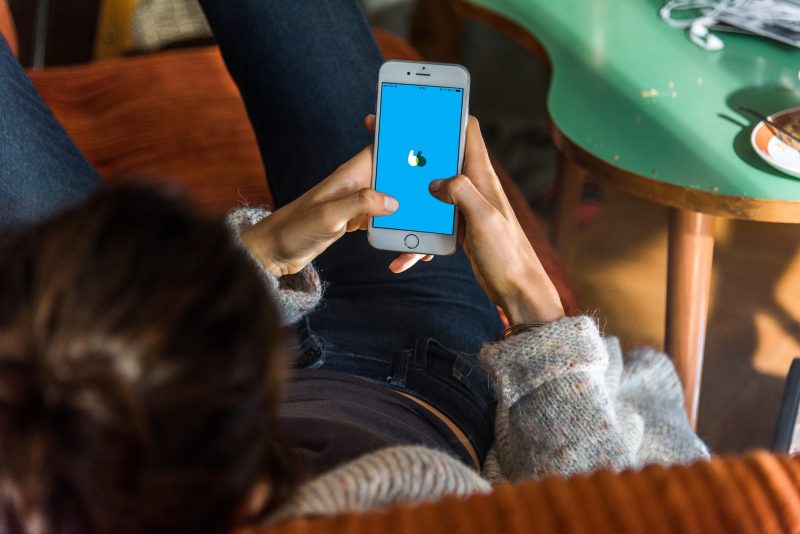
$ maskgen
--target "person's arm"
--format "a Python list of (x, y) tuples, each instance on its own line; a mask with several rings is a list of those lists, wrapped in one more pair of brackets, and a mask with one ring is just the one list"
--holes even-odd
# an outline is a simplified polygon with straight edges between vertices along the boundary
[(594, 321), (587, 316), (562, 319), (497, 343), (484, 346), (479, 358), (492, 379), (498, 401), (496, 431), (496, 453), (503, 475), (511, 480), (555, 474), (570, 475), (606, 467), (618, 469), (632, 466), (636, 457), (635, 440), (629, 440), (616, 417), (616, 405), (604, 379), (609, 357)]
[[(648, 428), (667, 412), (681, 430), (662, 442), (669, 450), (705, 450), (691, 447), (699, 441), (689, 428), (684, 414), (674, 418), (682, 403), (662, 396), (635, 397), (633, 389), (623, 387), (628, 382), (619, 352), (611, 354), (593, 319), (589, 317), (566, 318), (557, 293), (520, 226), (493, 170), (476, 120), (470, 117), (463, 175), (430, 183), (431, 194), (440, 200), (457, 205), (464, 219), (463, 245), (477, 279), (493, 302), (504, 309), (511, 325), (529, 325), (529, 330), (483, 348), (480, 358), (493, 380), (498, 400), (495, 447), (491, 471), (512, 479), (558, 474), (568, 475), (604, 467), (619, 469), (637, 466), (649, 457)], [(668, 381), (651, 384), (651, 392), (668, 385)], [(658, 405), (669, 400), (670, 406)]]
[[(372, 164), (372, 147), (368, 146), (299, 198), (273, 212), (254, 208), (241, 208), (231, 211), (226, 220), (234, 236), (262, 270), (264, 280), (281, 310), (285, 324), (292, 324), (315, 307), (321, 298), (324, 286), (311, 262), (345, 233), (367, 228), (369, 217), (390, 214), (399, 207), (395, 199), (370, 188)], [(417, 261), (431, 259), (417, 254), (400, 254), (389, 268), (396, 271), (405, 270)]]
[(263, 262), (256, 257), (251, 248), (253, 244), (249, 246), (242, 237), (244, 233), (270, 216), (271, 212), (265, 209), (244, 207), (230, 211), (226, 218), (226, 222), (231, 234), (253, 260), (260, 269), (264, 283), (279, 309), (284, 325), (294, 324), (316, 307), (322, 297), (324, 286), (317, 271), (310, 263), (295, 273), (282, 276), (273, 275)]
[(602, 338), (594, 320), (589, 316), (563, 319), (484, 347), (480, 355), (481, 362), (493, 379), (498, 397), (495, 458), (499, 472), (510, 480), (551, 475), (571, 475), (606, 468), (619, 470), (657, 463), (667, 465), (709, 458), (708, 449), (690, 427), (684, 411), (681, 387), (671, 362), (664, 354), (648, 349), (633, 351), (623, 358), (617, 339)]
[[(276, 278), (299, 272), (336, 241), (346, 233), (367, 229), (370, 217), (388, 215), (400, 208), (397, 199), (371, 188), (373, 146), (369, 145), (339, 167), (334, 172), (298, 198), (277, 210), (269, 217), (241, 231), (242, 240), (256, 260)], [(433, 257), (410, 253), (401, 253), (388, 267), (394, 272), (403, 272), (419, 261), (430, 261)], [(370, 115), (365, 120), (366, 127), (374, 130), (374, 116)]]
[(626, 358), (624, 368), (617, 341), (602, 339), (594, 319), (584, 316), (564, 319), (485, 347), (481, 354), (481, 361), (494, 380), (498, 399), (495, 455), (502, 475), (513, 480), (557, 474), (566, 475), (589, 472), (602, 468), (618, 470), (641, 467), (653, 463), (684, 463), (709, 457), (707, 449), (690, 427), (684, 412), (679, 382), (670, 361), (663, 355), (651, 350), (638, 351)]

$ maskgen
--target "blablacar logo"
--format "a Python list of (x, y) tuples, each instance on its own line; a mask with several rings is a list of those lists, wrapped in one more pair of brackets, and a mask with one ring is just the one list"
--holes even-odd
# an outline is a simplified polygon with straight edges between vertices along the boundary
[(408, 164), (413, 167), (424, 167), (426, 163), (426, 158), (422, 156), (422, 151), (419, 151), (415, 154), (413, 149), (409, 151), (408, 158)]

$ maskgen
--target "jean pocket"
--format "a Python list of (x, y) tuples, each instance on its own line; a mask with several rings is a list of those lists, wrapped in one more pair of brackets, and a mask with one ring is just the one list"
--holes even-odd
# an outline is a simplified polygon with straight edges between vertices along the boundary
[[(492, 402), (494, 398), (493, 391), (487, 375), (480, 366), (475, 355), (460, 353), (448, 348), (436, 340), (429, 337), (421, 346), (418, 340), (416, 364), (422, 364), (423, 372), (432, 378), (446, 382), (471, 395), (479, 398), (488, 403)], [(424, 349), (421, 355), (419, 350)]]

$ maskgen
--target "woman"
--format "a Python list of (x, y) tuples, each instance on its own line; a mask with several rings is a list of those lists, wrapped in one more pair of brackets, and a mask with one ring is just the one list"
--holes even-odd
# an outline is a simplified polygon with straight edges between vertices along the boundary
[[(11, 532), (105, 532), (214, 531), (256, 520), (325, 514), (490, 490), (491, 481), (695, 460), (708, 454), (682, 413), (680, 388), (669, 360), (649, 350), (623, 357), (615, 340), (603, 339), (591, 317), (565, 318), (556, 292), (519, 226), (492, 169), (475, 119), (468, 124), (464, 175), (431, 182), (431, 195), (458, 206), (465, 219), (463, 245), (455, 255), (415, 265), (418, 255), (391, 255), (371, 249), (358, 231), (369, 217), (391, 213), (398, 203), (369, 188), (371, 164), (370, 134), (375, 82), (381, 59), (356, 3), (203, 0), (202, 5), (245, 102), (258, 139), (278, 209), (273, 213), (244, 207), (228, 216), (229, 235), (220, 223), (200, 217), (179, 201), (147, 190), (102, 191), (101, 183), (39, 98), (3, 42), (0, 57), (1, 222), (19, 234), (0, 257), (0, 479), (4, 527)], [(494, 305), (502, 306), (515, 328), (513, 335), (495, 343), (503, 330)], [(280, 324), (296, 326), (291, 337), (278, 328)]]

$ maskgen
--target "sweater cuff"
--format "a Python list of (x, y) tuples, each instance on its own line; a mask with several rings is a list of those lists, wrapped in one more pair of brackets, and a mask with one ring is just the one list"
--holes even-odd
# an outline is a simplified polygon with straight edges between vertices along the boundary
[(226, 218), (226, 223), (234, 239), (247, 253), (257, 266), (264, 282), (280, 311), (283, 325), (290, 325), (295, 323), (314, 308), (322, 298), (323, 286), (318, 273), (310, 263), (298, 273), (277, 278), (268, 272), (252, 254), (242, 240), (240, 234), (241, 230), (257, 223), (271, 214), (267, 209), (251, 208), (241, 208), (230, 211)]
[(500, 342), (484, 345), (479, 355), (481, 364), (493, 380), (497, 394), (508, 407), (512, 406), (523, 396), (546, 383), (571, 373), (597, 370), (602, 374), (608, 361), (604, 343), (595, 320), (587, 316), (563, 318), (530, 331), (512, 336)]

